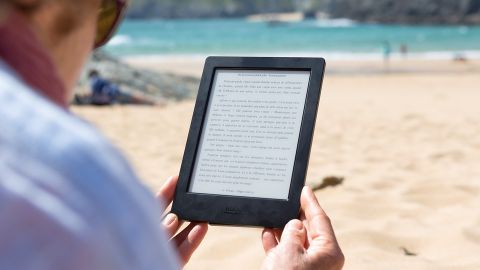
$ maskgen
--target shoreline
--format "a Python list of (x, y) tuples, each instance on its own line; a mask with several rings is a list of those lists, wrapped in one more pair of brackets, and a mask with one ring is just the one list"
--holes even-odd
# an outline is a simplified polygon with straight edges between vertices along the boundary
[[(406, 75), (404, 76), (428, 74), (434, 75), (457, 74), (469, 74), (480, 73), (480, 59), (468, 59), (465, 61), (459, 61), (440, 59), (433, 60), (415, 59), (392, 59), (386, 64), (382, 59), (372, 60), (333, 60), (326, 57), (327, 65), (327, 76), (352, 76), (395, 75)], [(192, 76), (197, 78), (201, 77), (206, 56), (187, 56), (168, 56), (130, 57), (120, 58), (127, 63), (137, 68), (150, 70), (161, 73), (168, 73), (187, 76)]]
[[(381, 52), (359, 53), (335, 52), (303, 52), (295, 53), (291, 52), (255, 53), (238, 52), (226, 53), (222, 53), (202, 54), (198, 53), (170, 54), (151, 54), (119, 55), (113, 51), (106, 50), (106, 52), (126, 61), (153, 61), (173, 59), (202, 60), (209, 56), (241, 56), (264, 57), (321, 57), (335, 61), (347, 62), (350, 61), (383, 61), (383, 56)], [(467, 61), (472, 60), (480, 60), (480, 50), (468, 50), (460, 51), (437, 51), (415, 52), (410, 52), (405, 56), (399, 53), (392, 53), (390, 56), (390, 60), (421, 60), (425, 61), (446, 60), (453, 60), (459, 56), (464, 57)]]

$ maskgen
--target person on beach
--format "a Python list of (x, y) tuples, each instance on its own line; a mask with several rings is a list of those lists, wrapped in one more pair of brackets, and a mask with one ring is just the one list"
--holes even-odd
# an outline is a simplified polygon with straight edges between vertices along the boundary
[[(107, 42), (121, 20), (128, 0), (0, 0), (0, 221), (0, 269), (33, 269), (37, 270), (68, 269), (117, 269), (177, 269), (186, 264), (207, 233), (208, 224), (191, 223), (184, 227), (177, 216), (168, 213), (162, 221), (162, 213), (171, 202), (178, 177), (169, 178), (155, 197), (142, 185), (132, 168), (120, 152), (94, 128), (68, 111), (68, 104), (76, 81), (84, 63), (91, 51)], [(344, 262), (343, 254), (337, 242), (329, 219), (318, 203), (311, 189), (307, 187), (302, 192), (300, 218), (289, 222), (282, 231), (265, 228), (262, 233), (262, 242), (267, 255), (263, 265), (263, 269), (341, 269)]]
[(390, 58), (392, 50), (390, 43), (391, 42), (385, 41), (384, 40), (382, 47), (382, 51), (384, 63), (386, 65), (388, 65)]
[(409, 52), (407, 44), (404, 43), (400, 45), (399, 50), (399, 51), (401, 55), (404, 59), (407, 59), (408, 55), (408, 50)]
[(123, 105), (127, 104), (142, 105), (161, 105), (162, 103), (146, 96), (132, 94), (119, 87), (118, 85), (107, 79), (102, 77), (97, 70), (91, 70), (88, 74), (88, 79), (90, 87), (90, 93), (87, 94), (83, 93), (75, 93), (72, 102), (76, 105), (86, 105), (105, 106), (117, 104)]
[(91, 70), (88, 75), (90, 83), (91, 91), (90, 101), (92, 105), (98, 105), (100, 106), (113, 104), (116, 100), (120, 92), (118, 86), (111, 82), (106, 79), (102, 78), (97, 70)]

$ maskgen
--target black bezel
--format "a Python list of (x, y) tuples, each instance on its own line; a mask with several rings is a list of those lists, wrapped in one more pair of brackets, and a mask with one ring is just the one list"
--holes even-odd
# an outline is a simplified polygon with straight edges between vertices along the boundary
[[(300, 197), (305, 181), (319, 102), (325, 67), (325, 60), (321, 58), (294, 58), (272, 57), (208, 57), (206, 60), (186, 145), (172, 208), (172, 212), (178, 215), (183, 220), (207, 222), (213, 224), (255, 226), (281, 228), (290, 220), (298, 217), (300, 205)], [(216, 69), (267, 70), (307, 70), (311, 72), (297, 148), (288, 200), (270, 199), (194, 193), (189, 192), (190, 180), (194, 165), (210, 96), (213, 81)]]

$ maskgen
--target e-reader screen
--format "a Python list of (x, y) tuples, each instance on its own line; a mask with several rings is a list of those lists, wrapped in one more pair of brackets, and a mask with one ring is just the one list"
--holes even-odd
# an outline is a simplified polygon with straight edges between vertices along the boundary
[(310, 70), (257, 70), (223, 69), (215, 69), (213, 81), (206, 113), (189, 186), (189, 192), (196, 193), (288, 200), (288, 198), (305, 104), (310, 78)]

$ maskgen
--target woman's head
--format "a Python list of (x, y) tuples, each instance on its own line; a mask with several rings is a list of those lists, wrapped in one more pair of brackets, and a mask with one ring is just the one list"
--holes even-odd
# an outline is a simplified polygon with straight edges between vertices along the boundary
[(37, 37), (48, 51), (52, 57), (60, 76), (68, 90), (73, 89), (83, 65), (90, 52), (94, 49), (95, 45), (104, 44), (111, 35), (109, 30), (114, 30), (115, 26), (120, 20), (125, 4), (128, 0), (0, 0), (0, 13), (7, 14), (11, 12), (15, 12), (25, 18), (31, 26)]

